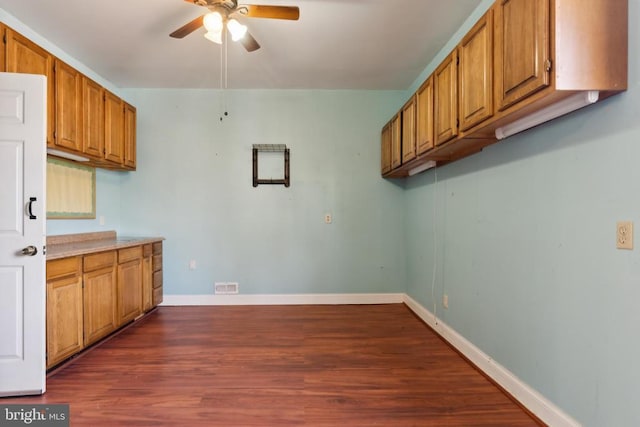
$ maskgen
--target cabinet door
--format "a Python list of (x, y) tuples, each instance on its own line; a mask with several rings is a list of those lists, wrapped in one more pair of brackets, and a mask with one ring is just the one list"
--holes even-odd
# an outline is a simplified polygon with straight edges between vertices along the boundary
[(153, 307), (153, 272), (151, 250), (151, 245), (144, 245), (149, 247), (149, 253), (147, 256), (145, 247), (145, 255), (142, 261), (142, 311), (145, 312), (149, 310)]
[(499, 0), (495, 6), (495, 52), (496, 108), (501, 111), (543, 88), (549, 85), (550, 77), (549, 35), (550, 31), (549, 0)]
[(76, 151), (81, 153), (83, 148), (82, 140), (83, 132), (82, 120), (83, 110), (82, 87), (82, 75), (75, 69), (56, 58), (55, 63), (55, 94), (56, 108), (55, 145)]
[(107, 335), (117, 328), (117, 306), (116, 283), (116, 275), (115, 266), (111, 266), (84, 274), (84, 317), (85, 345), (88, 345)]
[(403, 164), (415, 159), (416, 155), (416, 128), (415, 124), (416, 120), (416, 110), (415, 97), (412, 97), (410, 101), (403, 107), (402, 112), (402, 160)]
[(136, 108), (127, 103), (124, 103), (124, 157), (123, 162), (125, 167), (129, 169), (136, 169)]
[[(7, 70), (6, 57), (6, 46), (4, 49), (0, 48), (0, 72), (6, 72)], [(7, 27), (1, 23), (0, 24), (0, 36), (4, 41), (6, 38)]]
[(459, 109), (460, 129), (464, 131), (493, 116), (493, 84), (492, 80), (493, 66), (493, 39), (492, 10), (489, 10), (476, 24), (463, 39), (459, 47)]
[(458, 132), (457, 103), (457, 54), (454, 50), (440, 65), (434, 73), (434, 106), (435, 142), (437, 146), (450, 140), (456, 136)]
[(84, 128), (83, 149), (84, 153), (100, 159), (104, 157), (104, 90), (101, 86), (85, 76), (83, 76), (83, 96), (84, 100), (83, 119)]
[(123, 102), (120, 98), (108, 91), (105, 91), (105, 159), (120, 165), (124, 162), (124, 119)]
[(418, 155), (425, 153), (434, 147), (434, 128), (433, 124), (434, 118), (433, 101), (434, 97), (433, 84), (433, 77), (429, 77), (418, 90), (416, 94), (416, 147)]
[(47, 282), (47, 307), (46, 311), (47, 321), (47, 369), (53, 366), (81, 350), (83, 346), (83, 301), (82, 278), (78, 276), (72, 276)]
[(163, 283), (162, 260), (162, 241), (153, 243), (153, 259), (152, 263), (153, 277), (153, 306), (157, 306), (159, 304), (163, 301)]
[(391, 168), (394, 169), (402, 165), (402, 161), (401, 131), (401, 114), (399, 113), (391, 120)]
[(390, 122), (383, 127), (381, 134), (381, 172), (383, 175), (391, 171), (391, 127)]
[(55, 115), (54, 74), (54, 57), (45, 50), (13, 30), (6, 27), (6, 38), (5, 51), (6, 59), (6, 71), (9, 72), (43, 75), (47, 77), (47, 145), (52, 146), (54, 143)]
[(121, 325), (134, 319), (141, 313), (142, 303), (142, 282), (141, 259), (137, 259), (118, 265), (118, 273), (117, 277), (118, 291), (118, 310), (119, 324)]

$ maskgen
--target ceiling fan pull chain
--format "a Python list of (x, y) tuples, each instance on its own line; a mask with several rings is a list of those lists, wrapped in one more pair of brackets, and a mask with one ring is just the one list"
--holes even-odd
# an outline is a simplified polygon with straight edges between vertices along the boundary
[(226, 97), (226, 93), (228, 86), (228, 37), (227, 32), (224, 32), (224, 90), (223, 94), (224, 114), (225, 117), (228, 116)]
[(221, 114), (220, 117), (220, 121), (224, 120), (223, 119), (224, 103), (223, 98), (224, 94), (223, 79), (224, 66), (223, 61), (224, 63), (224, 57), (223, 46), (220, 46), (220, 66), (219, 87), (219, 91), (220, 95), (219, 102), (219, 106)]

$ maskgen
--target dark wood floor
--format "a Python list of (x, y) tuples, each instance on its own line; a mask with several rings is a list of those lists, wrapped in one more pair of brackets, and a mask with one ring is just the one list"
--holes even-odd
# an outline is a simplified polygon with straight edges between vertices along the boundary
[(284, 426), (530, 426), (539, 424), (441, 340), (402, 304), (353, 306), (241, 306), (219, 307), (162, 307), (127, 330), (77, 359), (48, 379), (46, 395), (40, 397), (0, 399), (0, 404), (19, 403), (70, 403), (71, 426), (133, 425), (144, 426)]

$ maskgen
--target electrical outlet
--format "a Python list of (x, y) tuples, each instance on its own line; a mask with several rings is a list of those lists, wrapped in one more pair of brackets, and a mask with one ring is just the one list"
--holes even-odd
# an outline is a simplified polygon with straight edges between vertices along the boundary
[(332, 222), (332, 215), (330, 213), (326, 213), (324, 219), (325, 219), (325, 223), (327, 224), (331, 224)]
[(619, 249), (633, 249), (633, 223), (630, 221), (623, 221), (617, 222), (616, 237), (616, 247)]
[(195, 270), (197, 266), (196, 261), (197, 260), (190, 260), (189, 265), (189, 269), (191, 270)]
[(444, 308), (447, 309), (449, 308), (449, 304), (448, 295), (444, 294), (442, 299), (442, 303)]

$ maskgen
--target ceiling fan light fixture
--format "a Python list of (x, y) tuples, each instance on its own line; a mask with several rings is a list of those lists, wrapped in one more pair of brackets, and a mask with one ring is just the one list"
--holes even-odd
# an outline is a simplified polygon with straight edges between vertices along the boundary
[(219, 31), (209, 31), (205, 33), (204, 37), (213, 42), (217, 44), (222, 44), (222, 30), (217, 30)]
[(236, 20), (232, 18), (227, 23), (227, 27), (232, 37), (232, 41), (237, 41), (243, 38), (247, 32), (247, 27)]
[(223, 28), (223, 20), (222, 15), (217, 11), (206, 14), (203, 19), (203, 24), (208, 32), (221, 32)]

